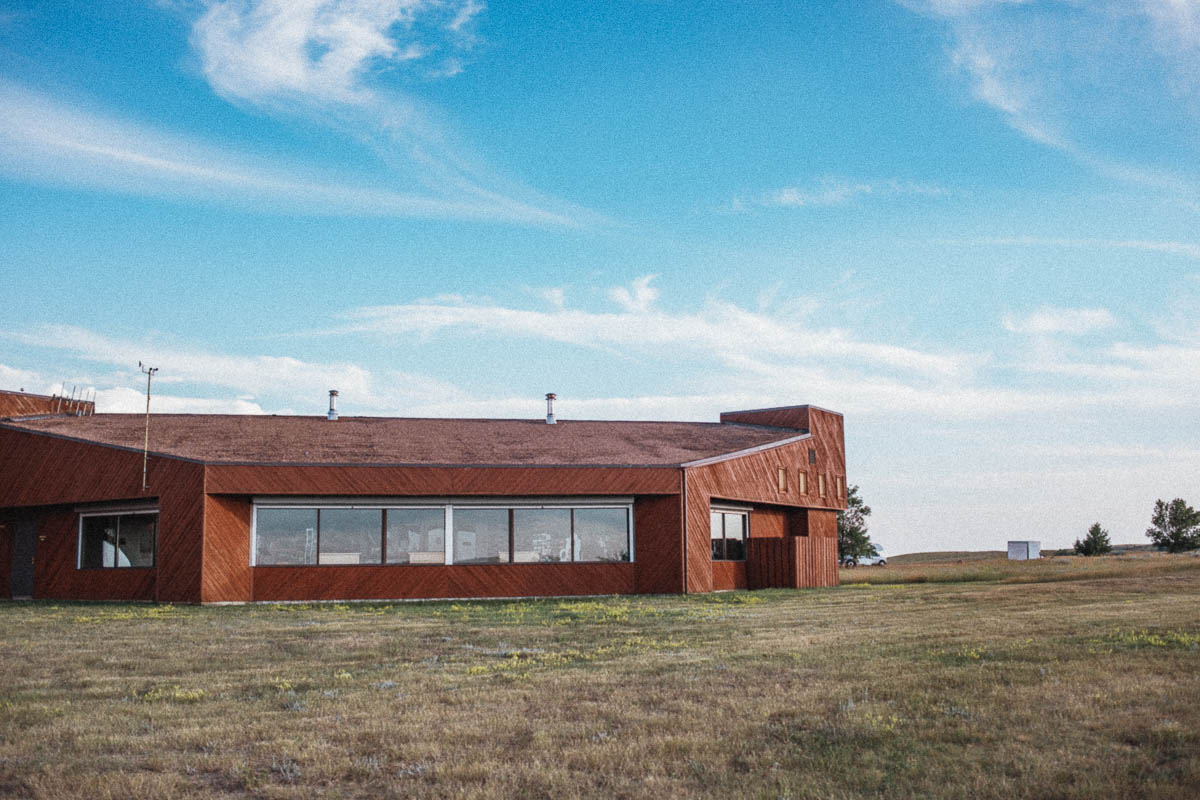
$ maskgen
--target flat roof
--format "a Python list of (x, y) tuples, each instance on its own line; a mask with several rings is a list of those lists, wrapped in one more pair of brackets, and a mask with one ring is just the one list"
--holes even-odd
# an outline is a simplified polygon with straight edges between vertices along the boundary
[[(210, 463), (250, 464), (440, 465), (457, 466), (675, 466), (775, 444), (807, 432), (799, 429), (736, 423), (559, 420), (554, 426), (544, 420), (346, 417), (331, 422), (323, 416), (153, 414), (150, 418), (150, 453)], [(15, 420), (0, 423), (0, 427), (141, 451), (145, 432), (144, 414), (98, 414), (91, 416)]]

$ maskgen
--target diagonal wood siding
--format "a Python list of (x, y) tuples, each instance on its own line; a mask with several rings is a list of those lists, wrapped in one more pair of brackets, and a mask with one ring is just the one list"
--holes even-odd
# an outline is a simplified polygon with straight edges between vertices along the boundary
[(634, 564), (505, 564), (493, 565), (415, 566), (411, 565), (280, 567), (254, 567), (253, 596), (256, 601), (435, 598), (466, 598), (629, 594), (635, 590)]
[(213, 494), (270, 495), (480, 496), (614, 495), (677, 494), (679, 490), (679, 468), (599, 467), (491, 467), (283, 466), (245, 466), (209, 465), (206, 487)]
[(201, 595), (202, 602), (245, 602), (253, 599), (253, 571), (250, 565), (250, 534), (252, 510), (251, 498), (205, 495), (203, 553), (203, 565)]

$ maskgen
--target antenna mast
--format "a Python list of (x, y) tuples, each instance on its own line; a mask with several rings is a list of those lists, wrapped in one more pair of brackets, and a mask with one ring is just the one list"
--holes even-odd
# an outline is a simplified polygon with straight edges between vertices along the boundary
[(148, 478), (147, 474), (148, 464), (148, 446), (150, 403), (150, 392), (152, 376), (158, 371), (158, 367), (147, 367), (139, 360), (139, 368), (147, 377), (145, 431), (143, 461), (143, 491), (148, 491)]

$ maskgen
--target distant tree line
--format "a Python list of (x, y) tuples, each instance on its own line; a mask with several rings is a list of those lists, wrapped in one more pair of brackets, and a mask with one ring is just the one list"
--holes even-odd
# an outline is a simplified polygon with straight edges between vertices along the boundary
[[(1180, 498), (1175, 498), (1168, 503), (1161, 499), (1156, 500), (1151, 519), (1151, 526), (1146, 531), (1146, 535), (1155, 545), (1172, 553), (1200, 549), (1200, 512), (1193, 508)], [(1098, 521), (1092, 525), (1083, 539), (1077, 539), (1074, 544), (1075, 553), (1086, 556), (1106, 554), (1113, 550), (1108, 533)]]

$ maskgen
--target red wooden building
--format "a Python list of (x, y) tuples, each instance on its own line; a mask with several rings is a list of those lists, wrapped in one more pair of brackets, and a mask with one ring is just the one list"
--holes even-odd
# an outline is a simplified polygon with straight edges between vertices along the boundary
[(0, 421), (0, 596), (70, 599), (127, 599), (201, 603), (262, 601), (531, 596), (700, 592), (736, 588), (836, 585), (836, 511), (844, 508), (846, 488), (842, 415), (808, 406), (723, 413), (719, 423), (392, 418), (194, 415), (151, 415), (144, 487), (143, 415), (16, 417)]

